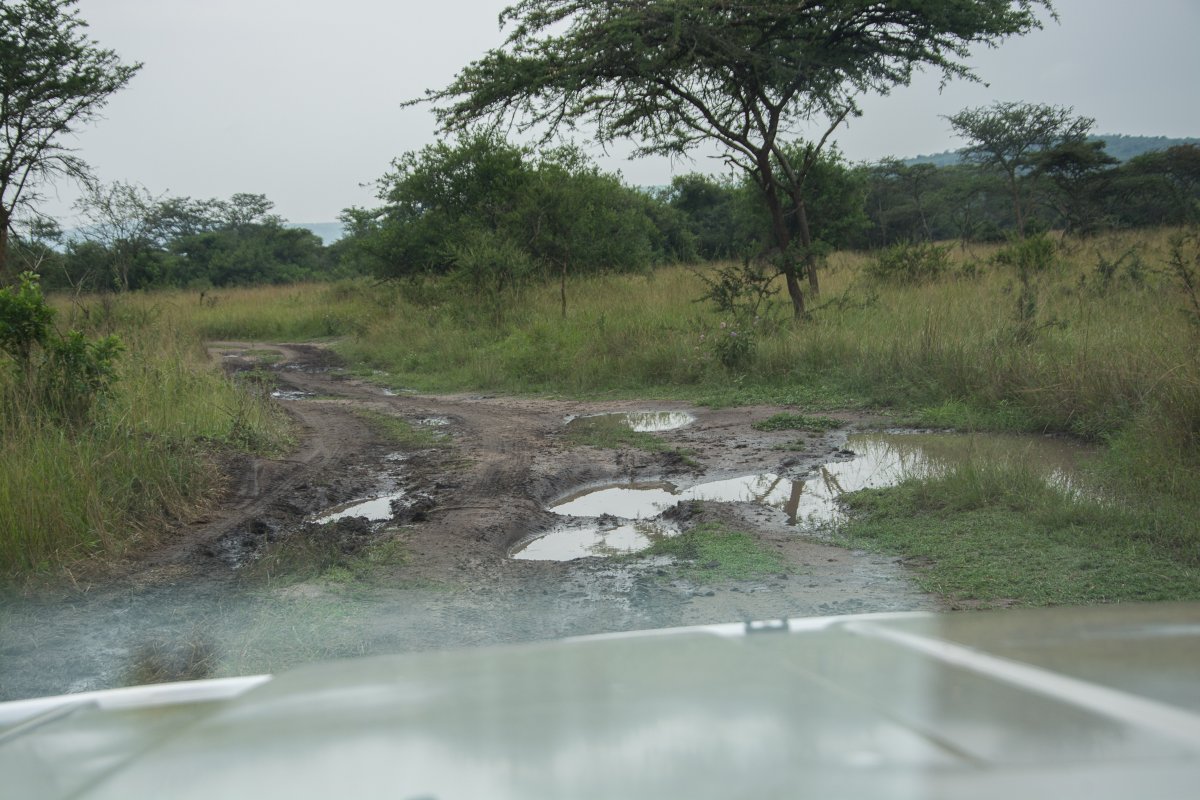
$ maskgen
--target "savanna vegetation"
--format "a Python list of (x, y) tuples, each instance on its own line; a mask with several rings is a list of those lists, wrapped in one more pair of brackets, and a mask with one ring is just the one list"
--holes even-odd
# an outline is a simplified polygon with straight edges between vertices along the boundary
[[(80, 206), (89, 224), (70, 236), (34, 218), (9, 218), (32, 198), (6, 199), (0, 301), (0, 568), (12, 574), (74, 563), (86, 556), (119, 557), (213, 497), (223, 453), (282, 450), (288, 430), (260, 390), (225, 379), (207, 360), (202, 343), (209, 339), (327, 340), (357, 373), (397, 388), (682, 399), (704, 404), (769, 403), (796, 408), (776, 424), (814, 427), (822, 410), (865, 407), (904, 424), (1064, 434), (1102, 445), (1089, 498), (1057, 490), (1024, 491), (1020, 471), (977, 469), (854, 499), (862, 514), (843, 533), (848, 540), (976, 570), (993, 529), (1022, 542), (988, 561), (1019, 573), (1043, 533), (1078, 559), (1119, 550), (1152, 569), (1127, 592), (1128, 572), (1054, 594), (987, 577), (982, 583), (934, 572), (931, 586), (948, 594), (1045, 602), (1196, 596), (1200, 552), (1200, 147), (1183, 145), (1119, 162), (1089, 137), (1092, 121), (1066, 108), (1004, 103), (951, 117), (970, 143), (961, 164), (849, 164), (832, 144), (836, 127), (857, 112), (855, 93), (903, 84), (922, 66), (968, 80), (967, 45), (998, 42), (1036, 26), (1035, 3), (988, 0), (957, 16), (934, 4), (835, 3), (837, 14), (793, 15), (793, 4), (757, 3), (731, 21), (723, 4), (609, 4), (524, 0), (507, 13), (511, 38), (432, 96), (446, 130), (443, 140), (399, 157), (377, 183), (379, 206), (345, 211), (346, 237), (331, 247), (282, 224), (262, 195), (239, 194), (226, 201), (154, 197), (138, 186), (92, 184)], [(632, 137), (644, 152), (680, 154), (711, 140), (727, 147), (733, 170), (722, 179), (692, 173), (654, 190), (632, 188), (569, 146), (517, 146), (494, 132), (497, 119), (535, 128), (587, 120), (604, 141)], [(84, 43), (84, 53), (109, 73), (80, 114), (48, 135), (67, 133), (137, 72)], [(28, 0), (11, 8), (66, 14), (70, 1)], [(829, 124), (814, 141), (793, 132), (816, 115)], [(29, 164), (29, 173), (84, 165), (65, 161)], [(931, 535), (948, 549), (923, 551)], [(43, 288), (65, 289), (47, 302)]]

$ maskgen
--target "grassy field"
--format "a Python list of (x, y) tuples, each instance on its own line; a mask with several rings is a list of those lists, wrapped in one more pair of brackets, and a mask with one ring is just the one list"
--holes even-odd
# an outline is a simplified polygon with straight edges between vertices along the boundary
[[(557, 285), (534, 286), (496, 301), (450, 294), (445, 287), (358, 282), (191, 293), (159, 293), (90, 301), (85, 328), (120, 334), (129, 344), (117, 390), (100, 425), (83, 440), (55, 441), (56, 432), (5, 417), (0, 507), (16, 508), (22, 521), (0, 528), (0, 566), (24, 571), (79, 552), (120, 552), (126, 530), (149, 532), (160, 518), (183, 515), (215, 486), (207, 452), (224, 447), (255, 449), (277, 447), (282, 433), (260, 399), (239, 391), (206, 363), (199, 343), (205, 339), (332, 340), (353, 371), (398, 389), (677, 399), (712, 405), (758, 402), (792, 406), (803, 415), (838, 408), (873, 408), (901, 422), (940, 428), (1056, 432), (1102, 443), (1105, 454), (1093, 478), (1117, 513), (1104, 538), (1117, 544), (1137, 542), (1129, 557), (1149, 564), (1156, 557), (1190, 570), (1200, 565), (1200, 322), (1177, 274), (1179, 265), (1200, 271), (1200, 248), (1194, 238), (1173, 251), (1177, 230), (1118, 234), (1052, 244), (1037, 264), (1020, 269), (1020, 254), (997, 245), (950, 249), (942, 276), (919, 284), (873, 278), (871, 254), (841, 253), (831, 256), (808, 319), (795, 324), (780, 296), (754, 319), (724, 317), (698, 301), (705, 284), (692, 268), (668, 267), (647, 274), (577, 277), (567, 281), (567, 315), (562, 317)], [(879, 522), (873, 532), (855, 528), (853, 537), (896, 552), (917, 552), (899, 522), (886, 537), (882, 524), (905, 507), (921, 520), (937, 516), (912, 498), (912, 486), (859, 501), (860, 520)], [(976, 529), (1026, 525), (1033, 511), (1009, 508), (987, 494), (974, 508), (938, 512), (959, 520), (981, 513)], [(1037, 595), (1031, 602), (1114, 599), (1119, 595), (1104, 590)], [(1015, 550), (995, 556), (999, 566), (1021, 567)], [(1194, 572), (1170, 580), (1164, 586), (1194, 586)], [(1132, 596), (1187, 596), (1178, 588)], [(943, 592), (982, 593), (942, 582)]]

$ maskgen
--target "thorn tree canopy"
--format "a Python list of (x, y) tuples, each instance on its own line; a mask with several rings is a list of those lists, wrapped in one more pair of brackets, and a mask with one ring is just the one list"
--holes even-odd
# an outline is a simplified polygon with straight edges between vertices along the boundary
[(72, 7), (78, 0), (0, 0), (0, 284), (7, 275), (7, 243), (17, 209), (32, 206), (38, 183), (57, 174), (79, 179), (88, 177), (85, 163), (61, 143), (66, 136), (96, 117), (110, 95), (125, 86), (142, 65), (123, 65), (113, 51), (101, 49), (85, 33), (86, 24)]
[[(909, 83), (916, 71), (927, 67), (940, 71), (945, 79), (975, 77), (964, 62), (973, 44), (991, 45), (1039, 27), (1038, 8), (1054, 13), (1049, 0), (624, 0), (522, 0), (500, 14), (501, 24), (510, 28), (505, 44), (465, 67), (445, 89), (426, 92), (443, 130), (461, 130), (484, 119), (550, 137), (581, 122), (591, 125), (600, 143), (631, 139), (638, 154), (684, 154), (702, 142), (720, 143), (728, 160), (755, 179), (770, 217), (778, 260), (798, 317), (805, 304), (798, 277), (807, 268), (811, 289), (817, 285), (804, 201), (804, 178), (824, 143), (843, 120), (859, 113), (856, 97)], [(803, 148), (801, 159), (789, 157), (783, 144), (812, 119), (828, 123), (823, 137)], [(788, 214), (798, 215), (799, 248), (792, 247)]]
[(1095, 123), (1092, 118), (1074, 116), (1072, 108), (1038, 104), (1001, 102), (985, 108), (969, 108), (946, 118), (957, 133), (969, 140), (970, 144), (961, 151), (966, 158), (1003, 175), (1008, 184), (1013, 206), (1015, 222), (1020, 236), (1025, 236), (1026, 210), (1029, 204), (1020, 190), (1020, 175), (1033, 167), (1036, 153), (1067, 143), (1082, 143)]

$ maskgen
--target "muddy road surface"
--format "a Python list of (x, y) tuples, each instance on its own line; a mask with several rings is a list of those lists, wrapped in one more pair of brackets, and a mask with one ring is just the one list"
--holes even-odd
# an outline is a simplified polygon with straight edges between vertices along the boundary
[[(750, 426), (781, 408), (694, 409), (671, 403), (584, 402), (465, 395), (433, 396), (395, 393), (341, 374), (335, 354), (316, 346), (217, 342), (209, 350), (230, 372), (251, 371), (296, 421), (298, 445), (285, 459), (227, 458), (228, 491), (206, 519), (171, 532), (157, 548), (70, 587), (5, 597), (0, 608), (0, 700), (163, 680), (271, 672), (319, 659), (525, 641), (603, 632), (797, 616), (941, 608), (939, 600), (916, 589), (910, 570), (896, 559), (833, 547), (789, 517), (787, 504), (749, 500), (681, 501), (662, 514), (677, 531), (712, 522), (746, 532), (779, 558), (780, 569), (745, 580), (716, 577), (699, 579), (693, 565), (664, 556), (588, 556), (561, 561), (511, 557), (514, 549), (546, 532), (581, 522), (550, 511), (556, 502), (592, 487), (641, 485), (682, 487), (758, 474), (777, 482), (811, 476), (823, 465), (852, 457), (845, 447), (848, 428), (819, 434), (759, 432)], [(690, 411), (691, 423), (655, 434), (665, 445), (661, 451), (581, 446), (568, 437), (568, 421), (604, 412)], [(400, 419), (418, 435), (397, 437), (385, 422)]]

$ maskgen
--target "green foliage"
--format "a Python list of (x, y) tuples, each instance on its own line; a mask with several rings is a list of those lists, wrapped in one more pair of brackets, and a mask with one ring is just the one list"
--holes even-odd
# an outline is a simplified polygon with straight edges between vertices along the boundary
[(995, 254), (993, 258), (994, 263), (1015, 268), (1019, 274), (1026, 275), (1044, 273), (1054, 268), (1059, 264), (1058, 255), (1058, 246), (1047, 234), (1040, 234), (1035, 236), (1014, 240)]
[(755, 356), (757, 344), (756, 333), (753, 323), (735, 322), (721, 322), (717, 328), (708, 335), (707, 342), (721, 365), (729, 371), (743, 371), (749, 367)]
[(385, 205), (376, 211), (348, 210), (343, 218), (350, 224), (346, 255), (372, 267), (379, 277), (418, 280), (431, 275), (452, 275), (468, 296), (484, 300), (497, 315), (506, 303), (506, 295), (537, 278), (603, 270), (641, 270), (656, 258), (688, 246), (683, 239), (667, 245), (658, 223), (668, 229), (680, 223), (664, 212), (654, 216), (654, 200), (623, 186), (617, 177), (599, 172), (576, 148), (562, 148), (537, 154), (511, 145), (492, 131), (470, 131), (453, 143), (439, 142), (396, 159), (393, 171), (381, 178), (379, 196)]
[(668, 206), (682, 216), (693, 241), (696, 255), (701, 259), (708, 261), (733, 258), (743, 253), (750, 245), (749, 233), (739, 222), (739, 188), (732, 182), (718, 180), (697, 172), (673, 177), (671, 185), (660, 195)]
[(768, 270), (766, 263), (761, 260), (744, 257), (738, 264), (719, 267), (714, 276), (699, 272), (695, 273), (705, 285), (705, 290), (699, 299), (709, 301), (718, 313), (732, 315), (735, 319), (746, 320), (758, 317), (770, 300), (780, 290), (773, 284), (777, 276), (774, 270)]
[(1198, 331), (1200, 328), (1200, 235), (1193, 233), (1189, 235), (1179, 235), (1172, 238), (1168, 267), (1173, 274), (1186, 305), (1181, 311)]
[(237, 193), (228, 200), (154, 197), (143, 188), (118, 182), (109, 186), (93, 185), (77, 205), (86, 221), (81, 238), (68, 243), (62, 266), (66, 284), (78, 289), (126, 291), (168, 287), (204, 288), (293, 282), (330, 275), (329, 256), (319, 238), (307, 230), (286, 227), (280, 218), (270, 213), (273, 205), (264, 195)]
[(1112, 258), (1104, 252), (1097, 252), (1095, 266), (1091, 275), (1081, 276), (1081, 287), (1085, 286), (1100, 296), (1105, 296), (1118, 287), (1141, 288), (1145, 286), (1147, 278), (1147, 272), (1137, 248), (1129, 248)]
[[(506, 10), (500, 20), (512, 27), (506, 42), (463, 69), (447, 88), (426, 93), (444, 129), (462, 131), (482, 122), (541, 132), (547, 139), (583, 121), (593, 125), (599, 142), (632, 139), (639, 154), (683, 154), (704, 143), (716, 143), (757, 188), (771, 223), (771, 237), (797, 318), (804, 313), (800, 263), (813, 291), (817, 290), (815, 239), (808, 219), (807, 201), (821, 180), (818, 158), (827, 139), (846, 118), (858, 111), (857, 97), (907, 83), (917, 68), (929, 67), (949, 78), (972, 74), (963, 62), (969, 45), (994, 43), (1041, 26), (1034, 8), (1050, 5), (1040, 0), (979, 0), (970, 4), (908, 3), (899, 6), (846, 0), (809, 5), (777, 2), (731, 3), (694, 0), (666, 3), (583, 3), (576, 0), (526, 0)], [(815, 116), (829, 121), (821, 139), (790, 151), (778, 137)], [(800, 253), (792, 253), (791, 215), (795, 216)], [(823, 223), (833, 229), (840, 217), (830, 212)]]
[(8, 236), (18, 208), (36, 206), (36, 192), (47, 179), (62, 175), (78, 179), (87, 177), (87, 167), (63, 141), (98, 116), (110, 96), (127, 84), (141, 65), (122, 65), (114, 51), (102, 49), (85, 33), (86, 24), (73, 8), (78, 0), (6, 0), (0, 7), (0, 85), (3, 96), (0, 113), (0, 283), (7, 279)]
[(964, 158), (1003, 175), (1008, 184), (1018, 236), (1024, 237), (1032, 202), (1027, 187), (1026, 174), (1039, 164), (1038, 157), (1046, 158), (1046, 151), (1067, 146), (1082, 146), (1094, 123), (1094, 119), (1073, 116), (1073, 109), (1037, 104), (998, 102), (987, 108), (965, 109), (947, 118), (954, 130), (970, 142), (962, 151)]
[[(1169, 519), (1152, 509), (1098, 498), (1049, 485), (1044, 478), (1026, 466), (1008, 463), (988, 464), (970, 462), (939, 477), (908, 481), (894, 488), (862, 491), (844, 497), (854, 514), (840, 532), (848, 544), (899, 555), (926, 563), (918, 578), (923, 586), (956, 601), (1027, 605), (1194, 599), (1200, 596), (1200, 566), (1195, 557), (1197, 542), (1194, 527), (1183, 514)], [(1145, 532), (1165, 524), (1183, 538), (1147, 537)]]
[[(859, 240), (869, 223), (864, 210), (867, 182), (866, 171), (850, 166), (835, 145), (817, 150), (815, 144), (796, 140), (782, 144), (776, 157), (779, 171), (786, 171), (787, 167), (781, 158), (806, 165), (801, 192), (792, 190), (784, 204), (784, 212), (793, 239), (802, 243), (805, 239), (804, 224), (808, 227), (808, 246), (821, 256), (840, 248), (844, 248)], [(761, 240), (764, 245), (772, 241), (769, 229), (769, 218), (762, 205), (761, 192), (749, 182), (743, 189), (752, 195), (759, 209)], [(803, 199), (805, 206), (803, 218), (796, 205), (797, 199)]]
[(44, 300), (36, 274), (23, 273), (18, 287), (0, 290), (0, 348), (14, 358), (18, 397), (6, 398), (11, 411), (24, 407), (25, 411), (45, 414), (65, 422), (80, 423), (86, 421), (95, 402), (106, 393), (114, 376), (114, 361), (124, 347), (118, 338), (110, 335), (91, 342), (77, 329), (60, 336), (52, 325), (55, 311)]
[[(46, 571), (90, 557), (116, 557), (144, 545), (173, 522), (190, 519), (197, 509), (214, 500), (222, 484), (212, 459), (214, 452), (255, 447), (255, 451), (278, 456), (288, 445), (288, 420), (262, 392), (247, 392), (232, 384), (210, 361), (179, 312), (203, 310), (190, 295), (176, 303), (154, 295), (81, 297), (59, 316), (81, 331), (61, 337), (51, 330), (44, 346), (34, 348), (30, 383), (19, 370), (0, 367), (0, 509), (0, 573)], [(103, 332), (119, 335), (127, 351), (123, 358), (106, 361), (114, 352)]]
[(540, 272), (529, 253), (500, 232), (478, 231), (467, 235), (461, 243), (450, 245), (453, 266), (452, 281), (463, 289), (464, 296), (476, 298), (487, 304), (494, 319), (501, 319), (507, 306), (514, 305), (520, 290)]
[(785, 570), (785, 562), (779, 555), (769, 550), (747, 533), (730, 529), (718, 523), (704, 523), (675, 536), (660, 538), (639, 555), (667, 555), (683, 562), (681, 569), (684, 576), (697, 583), (750, 580), (771, 574), (777, 574)]
[(790, 413), (779, 413), (768, 418), (752, 424), (753, 429), (766, 432), (788, 430), (794, 430), (816, 432), (823, 432), (836, 429), (845, 425), (842, 421), (829, 417)]
[(1099, 228), (1103, 215), (1102, 197), (1110, 181), (1108, 169), (1119, 161), (1105, 152), (1104, 141), (1072, 138), (1035, 152), (1030, 159), (1035, 176), (1047, 176), (1054, 188), (1047, 192), (1049, 203), (1054, 206), (1067, 233), (1087, 232)]
[(946, 273), (950, 263), (949, 254), (951, 248), (926, 242), (896, 244), (877, 253), (865, 272), (869, 277), (878, 282), (908, 285), (916, 285), (936, 280)]
[(115, 361), (124, 348), (120, 338), (111, 335), (89, 342), (81, 331), (70, 331), (65, 337), (51, 339), (47, 344), (45, 361), (39, 370), (38, 391), (43, 407), (50, 409), (60, 418), (78, 423), (87, 419), (97, 400), (107, 394), (111, 383), (116, 378)]
[(24, 371), (30, 367), (35, 348), (45, 344), (51, 335), (54, 310), (46, 304), (40, 288), (38, 275), (27, 272), (19, 276), (18, 285), (14, 288), (0, 289), (0, 348), (10, 355)]

